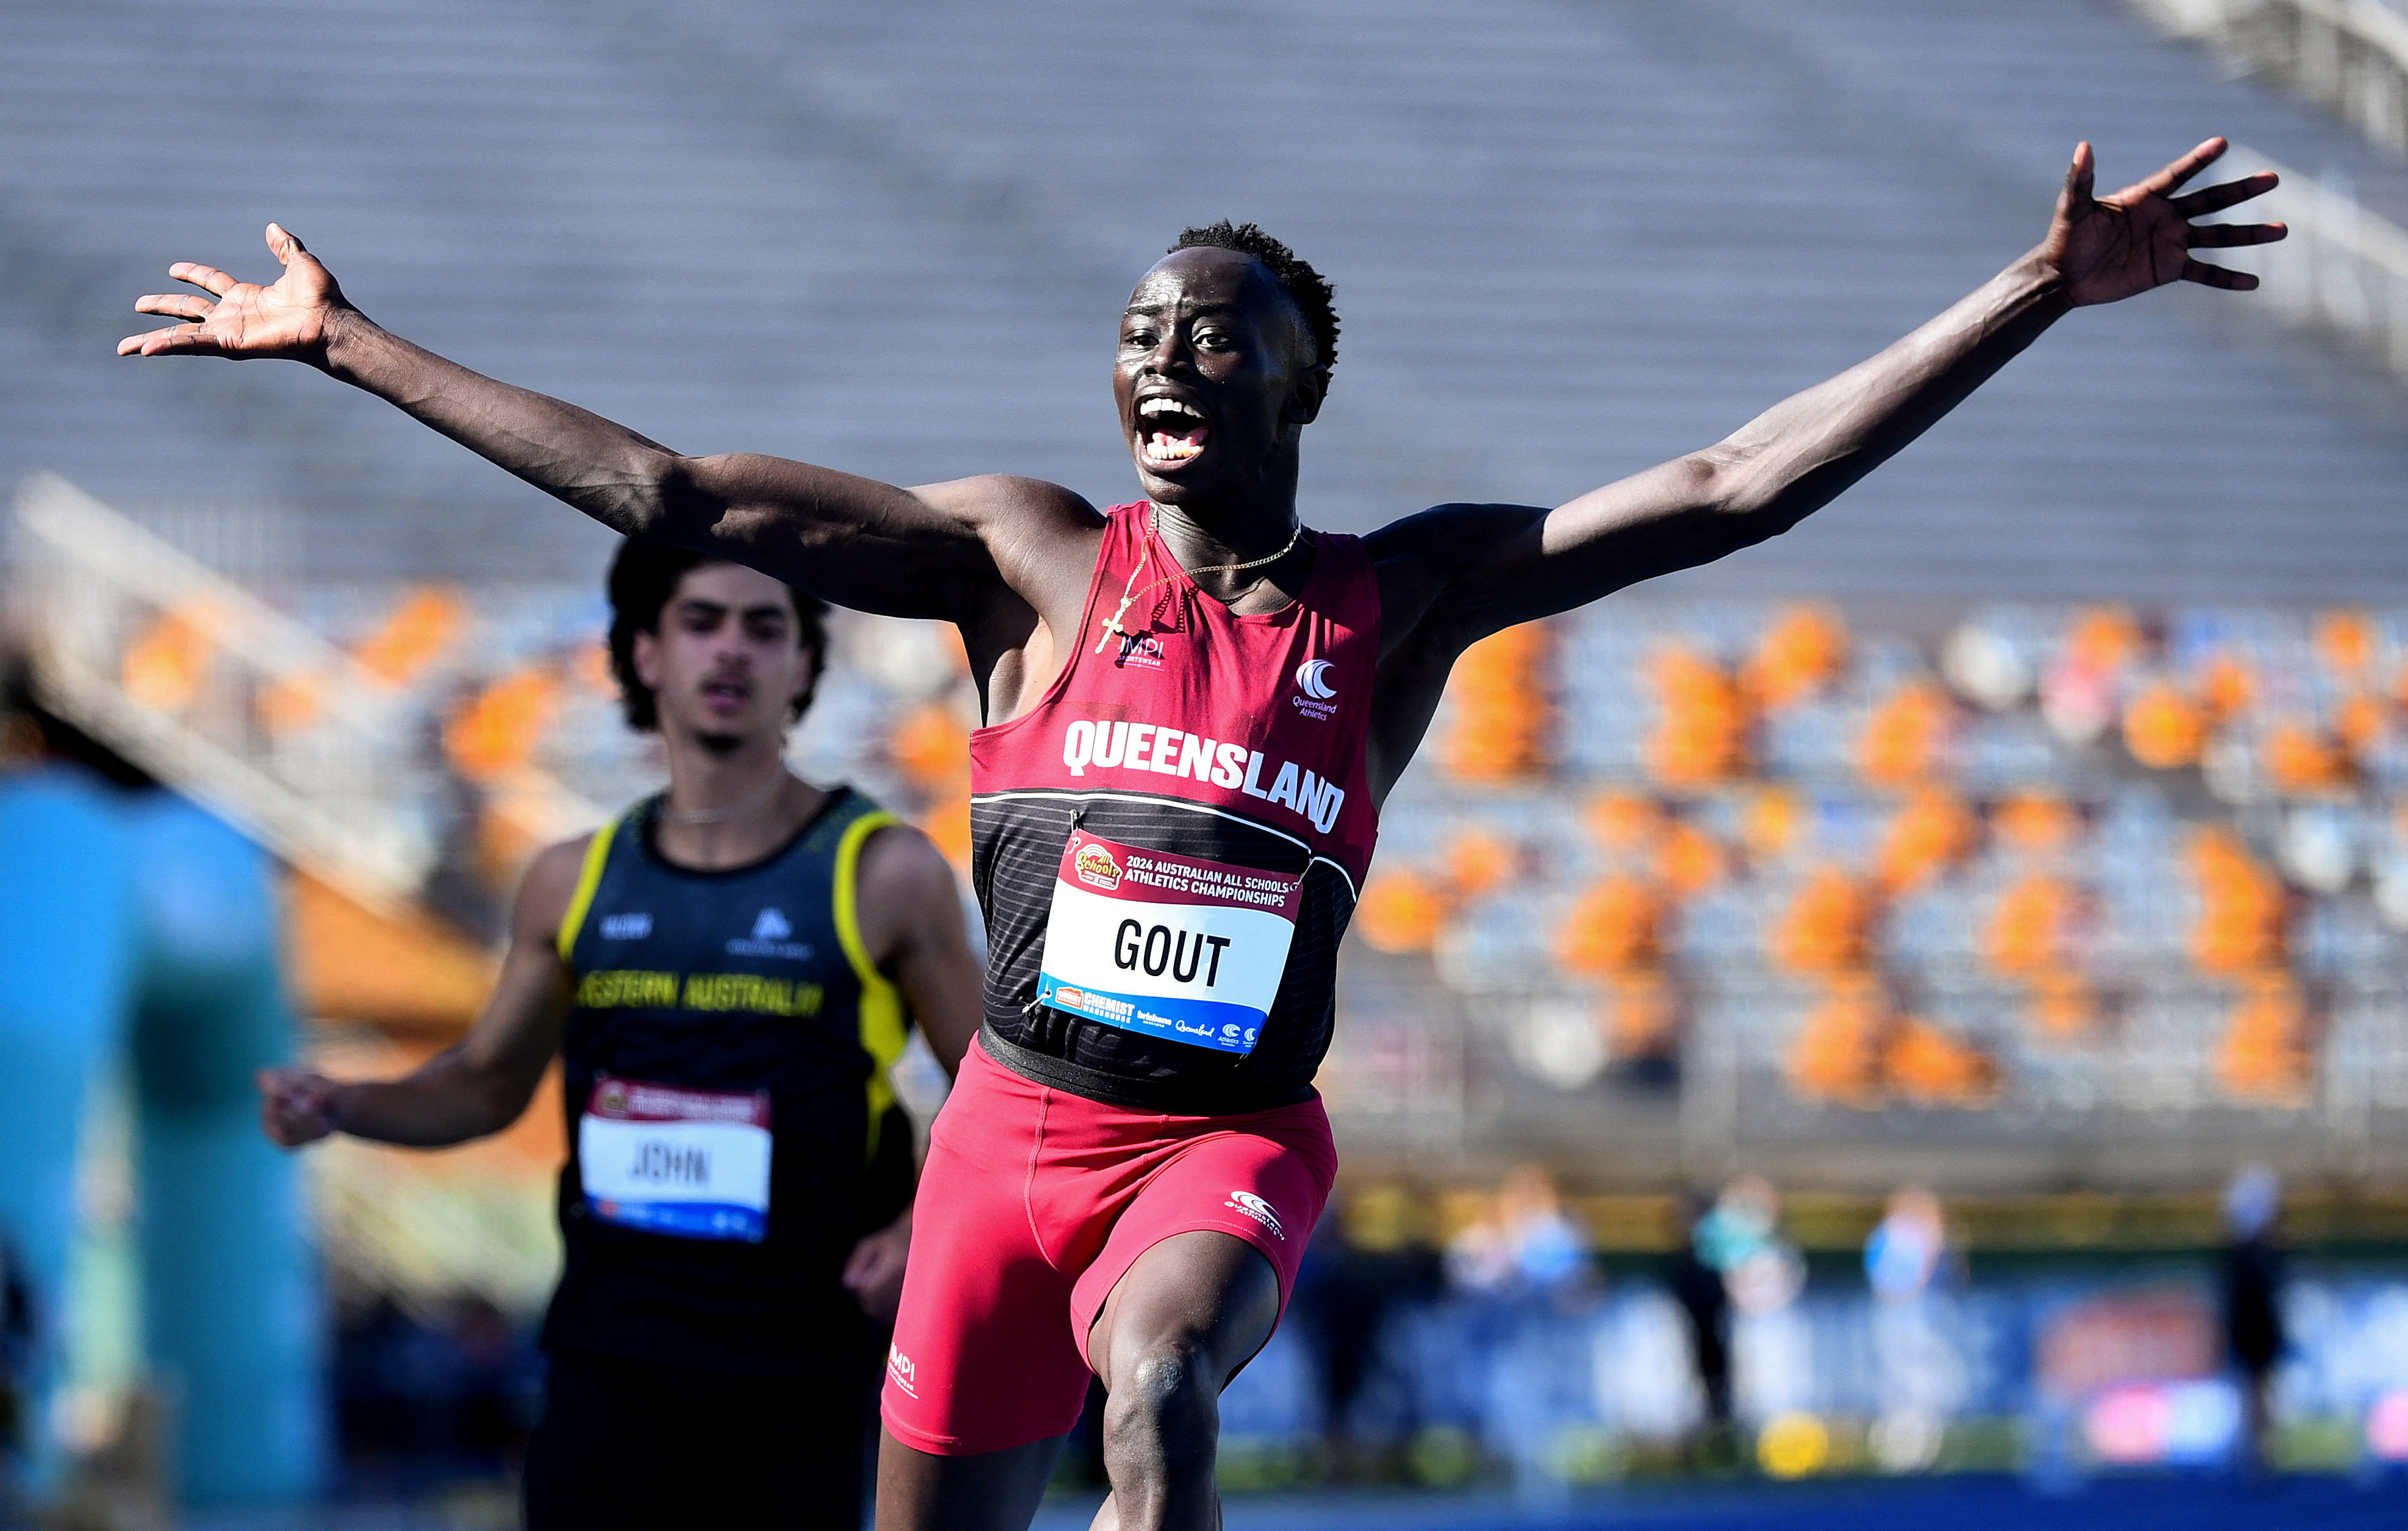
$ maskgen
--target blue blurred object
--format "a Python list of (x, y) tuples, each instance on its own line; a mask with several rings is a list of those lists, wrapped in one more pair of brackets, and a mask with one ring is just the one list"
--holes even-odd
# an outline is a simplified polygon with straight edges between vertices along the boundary
[(37, 1497), (58, 1488), (63, 1461), (53, 1406), (69, 1291), (68, 1255), (79, 1217), (74, 1191), (80, 1125), (95, 1085), (128, 1051), (136, 1100), (147, 1366), (169, 1385), (184, 1498), (199, 1503), (307, 1497), (322, 1484), (327, 1448), (319, 1337), (322, 1310), (296, 1167), (256, 1131), (252, 1071), (290, 1057), (294, 1028), (279, 979), (268, 863), (258, 848), (188, 801), (163, 794), (122, 798), (65, 773), (40, 772), (0, 782), (0, 960), (9, 977), (0, 998), (0, 1078), (9, 1081), (9, 1110), (1, 1113), (0, 1231), (26, 1274), (38, 1337), (23, 1383), (28, 1488)]
[(270, 1144), (258, 1128), (254, 1071), (292, 1058), (294, 1028), (279, 975), (268, 859), (255, 845), (184, 799), (162, 794), (139, 800), (126, 814), (136, 875), (141, 964), (132, 1035), (137, 1085), (146, 1334), (151, 1364), (178, 1392), (181, 1492), (193, 1503), (307, 1497), (321, 1487), (327, 1450), (320, 1290), (309, 1243), (299, 1162)]
[(49, 1428), (50, 1402), (61, 1364), (62, 1312), (77, 1213), (74, 1173), (82, 1109), (99, 1070), (120, 1046), (135, 978), (132, 863), (125, 832), (106, 794), (79, 775), (44, 771), (0, 780), (0, 1075), (10, 1090), (7, 1109), (0, 1113), (0, 1231), (27, 1284), (36, 1335), (23, 1377), (13, 1379), (22, 1408), (25, 1488), (38, 1496), (55, 1485), (63, 1463)]

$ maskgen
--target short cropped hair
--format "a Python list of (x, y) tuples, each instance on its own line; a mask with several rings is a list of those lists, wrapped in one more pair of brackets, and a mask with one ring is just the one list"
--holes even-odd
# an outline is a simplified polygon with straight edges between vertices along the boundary
[[(706, 563), (731, 562), (679, 547), (630, 538), (623, 542), (608, 576), (608, 594), (612, 611), (609, 640), (611, 671), (619, 688), (626, 724), (639, 732), (656, 731), (659, 725), (656, 695), (638, 675), (634, 661), (635, 637), (640, 631), (658, 637), (662, 612), (684, 575)], [(824, 667), (827, 642), (825, 628), (826, 604), (790, 583), (786, 585), (794, 607), (797, 644), (811, 653), (810, 678), (813, 689)], [(811, 693), (809, 688), (792, 708), (789, 723), (798, 721)]]
[(1252, 222), (1237, 225), (1225, 219), (1211, 224), (1184, 229), (1169, 253), (1192, 248), (1224, 249), (1251, 256), (1264, 264), (1297, 308), (1312, 337), (1316, 352), (1315, 365), (1325, 370), (1334, 367), (1340, 326), (1331, 284), (1284, 244), (1267, 234)]

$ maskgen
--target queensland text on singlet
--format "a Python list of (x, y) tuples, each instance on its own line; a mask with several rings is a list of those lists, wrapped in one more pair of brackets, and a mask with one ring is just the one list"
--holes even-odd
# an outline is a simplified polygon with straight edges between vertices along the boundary
[[(1144, 504), (1111, 509), (1069, 664), (1032, 712), (973, 736), (973, 875), (990, 935), (985, 1037), (996, 1060), (1025, 1076), (1104, 1101), (1167, 1111), (1215, 1114), (1257, 1109), (1303, 1098), (1330, 1040), (1337, 955), (1377, 834), (1365, 762), (1379, 635), (1377, 575), (1356, 538), (1311, 532), (1314, 562), (1299, 597), (1275, 612), (1240, 617), (1195, 586), (1151, 529)], [(1137, 596), (1100, 653), (1099, 627), (1124, 590)]]

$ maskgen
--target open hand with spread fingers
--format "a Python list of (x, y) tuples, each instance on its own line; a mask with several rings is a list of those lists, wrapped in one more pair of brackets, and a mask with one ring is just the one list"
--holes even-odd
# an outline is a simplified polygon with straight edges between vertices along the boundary
[(187, 322), (124, 338), (118, 345), (118, 355), (199, 354), (238, 359), (280, 357), (323, 365), (328, 326), (336, 315), (351, 309), (330, 272), (294, 236), (274, 222), (265, 229), (266, 243), (285, 269), (269, 287), (243, 282), (214, 267), (190, 263), (171, 265), (168, 275), (211, 294), (168, 293), (143, 295), (135, 306), (139, 312), (179, 319)]
[(2212, 137), (2146, 179), (2102, 198), (2093, 196), (2095, 161), (2089, 142), (2077, 146), (2049, 231), (2038, 252), (2062, 277), (2066, 294), (2075, 306), (2109, 303), (2180, 279), (2234, 291), (2251, 291), (2259, 284), (2257, 276), (2200, 262), (2190, 254), (2193, 250), (2269, 244), (2285, 238), (2288, 229), (2281, 223), (2201, 224), (2192, 222), (2265, 194), (2278, 184), (2275, 174), (2264, 172), (2176, 196), (2180, 188), (2225, 153), (2229, 144), (2222, 137)]

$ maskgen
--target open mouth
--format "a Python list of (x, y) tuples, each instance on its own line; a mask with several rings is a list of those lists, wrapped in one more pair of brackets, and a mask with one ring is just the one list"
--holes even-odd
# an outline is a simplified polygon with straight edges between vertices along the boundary
[(748, 683), (732, 678), (723, 678), (707, 681), (701, 688), (705, 699), (724, 707), (741, 706), (750, 699), (752, 689)]
[(1171, 397), (1158, 396), (1143, 400), (1136, 407), (1143, 464), (1151, 467), (1173, 466), (1197, 457), (1204, 449), (1211, 430), (1206, 418), (1194, 408)]

